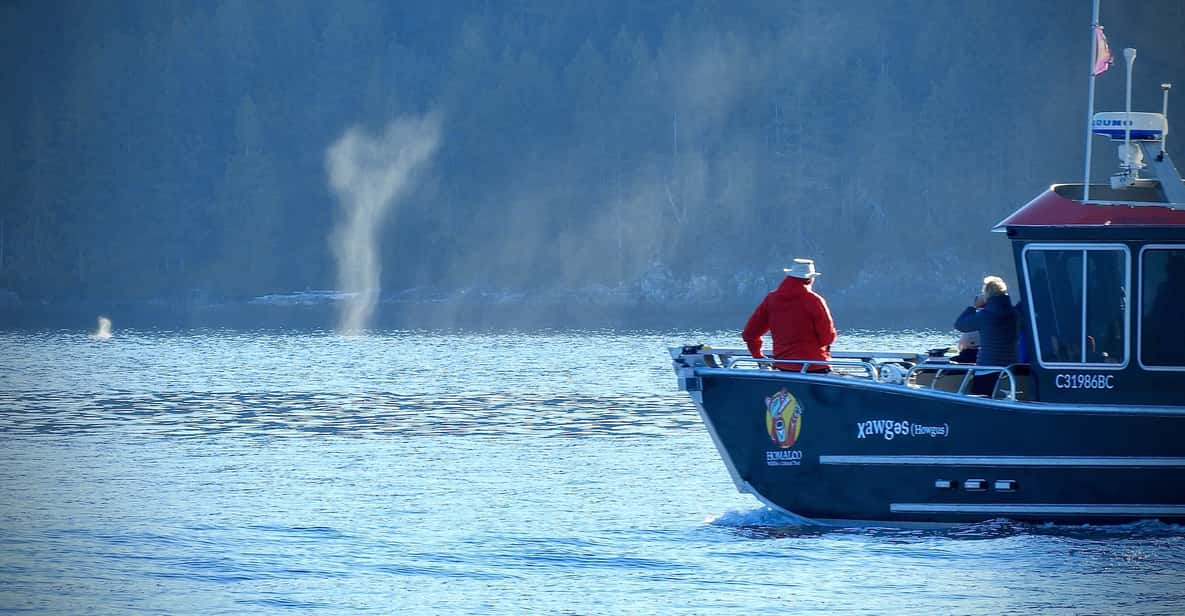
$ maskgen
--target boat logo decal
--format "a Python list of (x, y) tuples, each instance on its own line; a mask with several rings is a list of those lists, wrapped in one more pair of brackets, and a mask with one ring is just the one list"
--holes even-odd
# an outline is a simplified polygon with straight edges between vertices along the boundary
[(856, 423), (857, 431), (856, 438), (861, 439), (878, 436), (886, 440), (892, 440), (897, 437), (920, 437), (928, 436), (932, 438), (949, 436), (950, 432), (949, 424), (945, 424), (933, 426), (928, 426), (906, 420), (898, 421), (888, 419), (860, 421)]
[(765, 398), (766, 406), (765, 416), (767, 432), (774, 443), (784, 449), (793, 446), (797, 439), (801, 430), (802, 418), (802, 407), (794, 396), (783, 387), (778, 393)]

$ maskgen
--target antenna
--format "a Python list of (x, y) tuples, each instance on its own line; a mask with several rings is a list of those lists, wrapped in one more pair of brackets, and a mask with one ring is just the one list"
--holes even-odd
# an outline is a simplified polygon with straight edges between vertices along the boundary
[(1164, 118), (1165, 132), (1162, 137), (1160, 155), (1158, 156), (1158, 160), (1162, 160), (1167, 150), (1167, 130), (1168, 122), (1167, 118), (1169, 89), (1170, 90), (1173, 84), (1169, 83), (1162, 83), (1161, 86), (1163, 94), (1163, 99), (1162, 114)]
[[(1134, 48), (1124, 48), (1124, 55), (1126, 62), (1126, 82), (1125, 95), (1126, 99), (1125, 108), (1126, 117), (1125, 140), (1124, 147), (1127, 157), (1124, 162), (1130, 165), (1131, 161), (1130, 126), (1131, 126), (1131, 95), (1132, 87), (1131, 82), (1134, 62), (1138, 51)], [(1138, 168), (1135, 173), (1135, 177), (1138, 177)]]

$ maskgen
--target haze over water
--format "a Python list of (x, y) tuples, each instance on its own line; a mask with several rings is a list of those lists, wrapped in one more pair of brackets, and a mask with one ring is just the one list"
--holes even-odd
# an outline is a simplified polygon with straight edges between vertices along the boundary
[[(676, 613), (1179, 613), (1185, 610), (1185, 530), (1155, 522), (1107, 528), (1034, 526), (1005, 521), (929, 530), (800, 527), (736, 492), (689, 399), (675, 388), (664, 346), (695, 342), (740, 346), (735, 332), (659, 331), (382, 331), (346, 338), (327, 331), (121, 330), (101, 343), (84, 331), (0, 332), (0, 611), (44, 613), (272, 613), (284, 610), (319, 613)], [(916, 350), (953, 343), (947, 332), (841, 332), (837, 351), (871, 347)]]

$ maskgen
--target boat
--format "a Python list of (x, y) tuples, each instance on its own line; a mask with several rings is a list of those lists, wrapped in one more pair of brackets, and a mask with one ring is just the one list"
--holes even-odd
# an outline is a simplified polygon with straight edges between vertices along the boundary
[[(992, 229), (1010, 242), (1016, 270), (1012, 295), (1031, 350), (1029, 363), (997, 366), (955, 364), (940, 350), (835, 352), (829, 361), (755, 358), (745, 349), (692, 344), (669, 349), (679, 388), (690, 395), (736, 487), (776, 510), (816, 523), (961, 524), (997, 519), (1065, 524), (1113, 524), (1148, 519), (1185, 524), (1185, 289), (1185, 183), (1166, 150), (1169, 84), (1163, 84), (1164, 107), (1161, 113), (1135, 113), (1130, 110), (1130, 73), (1136, 50), (1128, 50), (1128, 109), (1093, 114), (1093, 74), (1086, 176), (1082, 184), (1055, 184)], [(1090, 183), (1090, 132), (1118, 143), (1121, 167), (1106, 185)], [(992, 395), (971, 394), (972, 376), (988, 372), (1000, 375)], [(778, 363), (796, 364), (796, 370), (771, 369)], [(831, 372), (809, 371), (823, 363)]]

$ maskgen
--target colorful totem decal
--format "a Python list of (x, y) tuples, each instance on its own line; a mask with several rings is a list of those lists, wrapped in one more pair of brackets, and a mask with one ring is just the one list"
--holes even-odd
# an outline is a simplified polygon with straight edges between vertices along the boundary
[(783, 387), (778, 393), (766, 398), (766, 423), (767, 431), (772, 441), (781, 448), (788, 448), (794, 445), (800, 433), (802, 420), (802, 408), (794, 396)]

